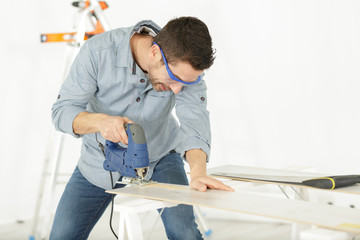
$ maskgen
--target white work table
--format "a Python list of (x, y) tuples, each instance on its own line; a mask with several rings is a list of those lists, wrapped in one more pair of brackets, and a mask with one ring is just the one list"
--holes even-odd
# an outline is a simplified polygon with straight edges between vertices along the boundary
[[(289, 199), (249, 193), (240, 191), (233, 192), (229, 192), (214, 190), (208, 190), (205, 192), (194, 191), (187, 186), (158, 183), (144, 186), (131, 186), (120, 189), (114, 189), (107, 192), (111, 193), (163, 201), (175, 204), (186, 204), (195, 206), (213, 208), (228, 211), (237, 212), (266, 217), (283, 220), (296, 223), (317, 226), (323, 228), (347, 232), (355, 234), (360, 234), (360, 210), (352, 208), (337, 206), (333, 206), (316, 202), (305, 201), (297, 199)], [(345, 192), (358, 195), (360, 192), (360, 186), (354, 186), (345, 188)], [(337, 191), (344, 192), (344, 189), (337, 189)], [(296, 186), (296, 188), (307, 189), (300, 186)], [(295, 239), (299, 236), (291, 236)]]

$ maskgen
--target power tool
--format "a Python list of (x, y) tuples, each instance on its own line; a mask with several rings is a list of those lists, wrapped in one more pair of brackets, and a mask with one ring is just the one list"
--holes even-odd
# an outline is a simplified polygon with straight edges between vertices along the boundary
[(318, 188), (327, 189), (331, 189), (349, 186), (353, 185), (357, 183), (360, 183), (360, 175), (339, 175), (337, 176), (333, 176), (317, 178), (306, 180), (302, 182), (302, 184), (313, 187)]
[(129, 123), (124, 125), (126, 132), (128, 136), (128, 148), (123, 147), (116, 143), (106, 140), (105, 147), (105, 160), (103, 164), (104, 169), (111, 172), (118, 171), (122, 176), (122, 183), (131, 184), (142, 184), (148, 182), (144, 180), (149, 168), (149, 160), (146, 140), (144, 131), (142, 127), (137, 124), (133, 124)]

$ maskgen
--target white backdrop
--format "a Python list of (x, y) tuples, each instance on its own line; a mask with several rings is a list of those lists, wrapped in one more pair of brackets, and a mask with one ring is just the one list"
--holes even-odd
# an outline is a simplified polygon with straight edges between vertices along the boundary
[[(319, 172), (339, 173), (359, 173), (360, 115), (359, 108), (360, 94), (360, 2), (343, 0), (335, 1), (324, 0), (294, 1), (285, 0), (241, 1), (180, 0), (172, 1), (165, 0), (151, 1), (137, 0), (129, 1), (107, 0), (110, 7), (104, 12), (112, 28), (134, 25), (142, 19), (151, 19), (162, 26), (173, 17), (185, 15), (195, 16), (207, 23), (217, 51), (215, 64), (206, 74), (213, 138), (212, 153), (209, 166), (214, 166), (227, 163), (277, 168), (299, 165), (316, 167)], [(63, 72), (65, 43), (40, 44), (40, 33), (72, 31), (75, 9), (71, 5), (71, 1), (41, 0), (29, 1), (21, 0), (2, 2), (0, 50), (1, 83), (0, 154), (0, 223), (30, 218), (34, 210), (49, 133), (51, 129), (50, 108), (57, 95)], [(64, 167), (71, 170), (76, 164), (78, 153), (78, 141), (70, 139), (66, 149)]]

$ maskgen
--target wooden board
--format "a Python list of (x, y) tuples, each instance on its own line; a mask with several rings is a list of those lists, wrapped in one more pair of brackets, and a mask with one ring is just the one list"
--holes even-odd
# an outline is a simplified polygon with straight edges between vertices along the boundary
[[(224, 178), (243, 181), (282, 185), (289, 186), (315, 189), (315, 188), (307, 186), (301, 184), (302, 181), (314, 178), (329, 176), (329, 174), (325, 174), (313, 173), (297, 171), (286, 170), (278, 169), (260, 168), (256, 167), (249, 167), (234, 165), (226, 165), (222, 166), (208, 169), (208, 174), (214, 177)], [(360, 184), (355, 184), (355, 185), (347, 187), (332, 189), (334, 190), (320, 189), (322, 190), (338, 192), (354, 194), (360, 194)], [(330, 174), (331, 175), (337, 175), (335, 174)]]
[(247, 193), (237, 192), (230, 192), (215, 190), (209, 190), (205, 192), (200, 192), (181, 185), (156, 183), (156, 184), (141, 186), (129, 186), (124, 188), (109, 190), (109, 193), (124, 195), (141, 197), (145, 198), (198, 206), (218, 209), (249, 214), (267, 217), (305, 224), (310, 224), (325, 228), (356, 233), (360, 235), (360, 210), (342, 207), (325, 205), (318, 203), (308, 202), (296, 200), (291, 200), (266, 196), (261, 196)]

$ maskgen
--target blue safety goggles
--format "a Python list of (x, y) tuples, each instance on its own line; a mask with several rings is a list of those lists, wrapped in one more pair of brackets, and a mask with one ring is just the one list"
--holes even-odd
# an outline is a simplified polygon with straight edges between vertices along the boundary
[(190, 82), (186, 82), (179, 79), (173, 74), (169, 68), (167, 61), (163, 52), (161, 48), (157, 43), (153, 42), (153, 44), (157, 45), (159, 48), (161, 52), (165, 65), (166, 68), (169, 76), (170, 76), (171, 79), (184, 84), (189, 85), (198, 83), (201, 79), (201, 74), (197, 79), (197, 80)]

